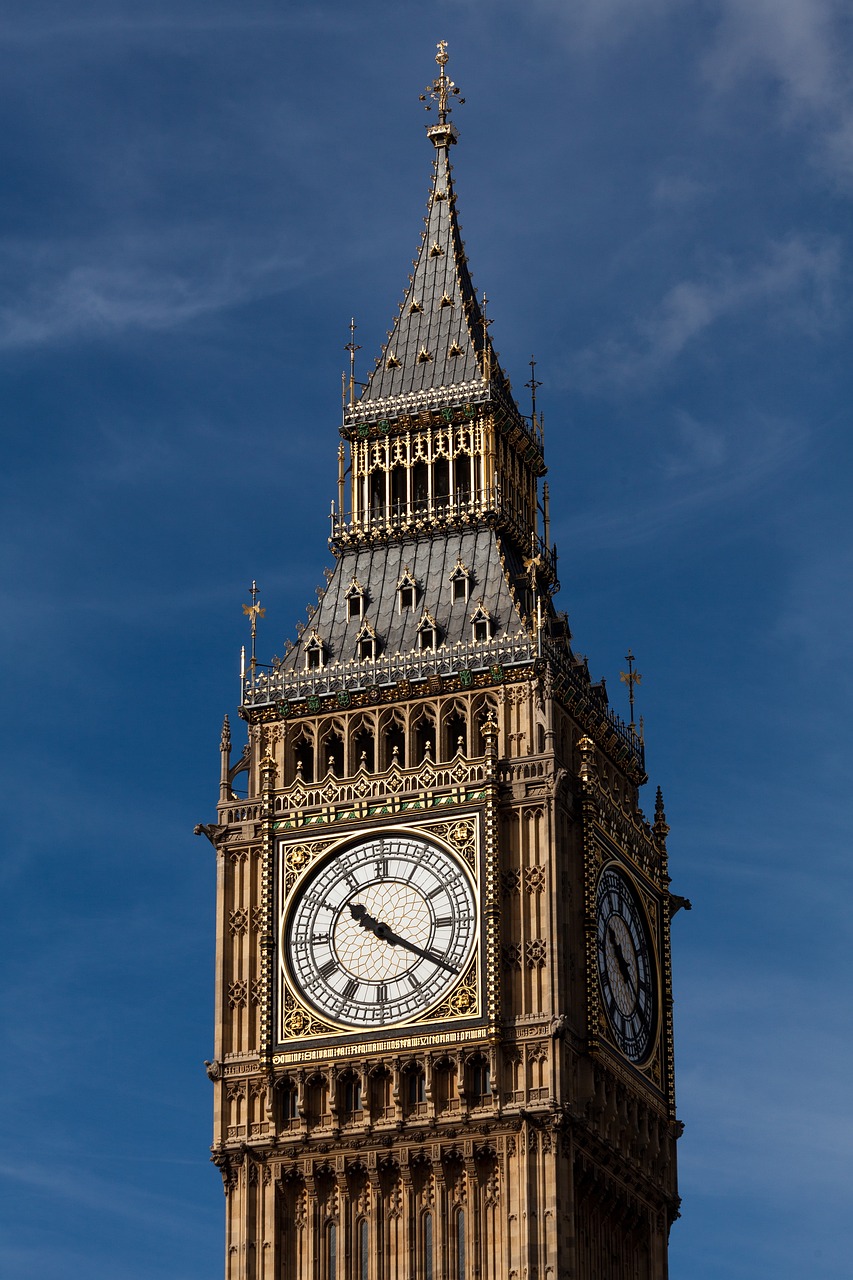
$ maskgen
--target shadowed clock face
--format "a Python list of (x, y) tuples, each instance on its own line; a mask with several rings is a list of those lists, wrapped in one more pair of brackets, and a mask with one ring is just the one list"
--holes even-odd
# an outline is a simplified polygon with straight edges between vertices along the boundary
[(349, 1026), (385, 1026), (410, 1020), (440, 1001), (459, 980), (473, 953), (477, 931), (476, 901), (468, 873), (450, 853), (415, 835), (395, 834), (364, 840), (336, 853), (303, 882), (282, 928), (282, 955), (288, 957), (290, 973), (305, 1000), (328, 1019)]
[(641, 1063), (647, 1058), (652, 1046), (657, 1024), (657, 979), (646, 917), (635, 891), (625, 876), (612, 866), (602, 872), (597, 891), (597, 960), (600, 988), (608, 1019), (616, 1041), (622, 1051), (632, 1062)]

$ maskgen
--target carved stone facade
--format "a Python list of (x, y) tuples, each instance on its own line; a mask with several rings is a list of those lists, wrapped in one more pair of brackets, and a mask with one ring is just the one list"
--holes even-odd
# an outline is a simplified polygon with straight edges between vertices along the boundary
[[(499, 429), (499, 367), (467, 289), (467, 266), (458, 259), (459, 296), (417, 297), (420, 310), (467, 307), (473, 355), (487, 391), (458, 450), (440, 442), (472, 397), (470, 376), (458, 396), (436, 376), (425, 392), (405, 388), (404, 371), (425, 377), (399, 324), (383, 366), (420, 426), (396, 444), (388, 394), (365, 393), (344, 422), (357, 482), (355, 517), (338, 536), (336, 566), (310, 627), (269, 677), (248, 672), (241, 715), (248, 724), (248, 748), (232, 765), (230, 728), (222, 732), (219, 822), (203, 827), (218, 861), (216, 1056), (206, 1067), (216, 1096), (213, 1159), (222, 1174), (226, 1206), (226, 1280), (660, 1280), (667, 1275), (667, 1233), (677, 1213), (669, 935), (670, 896), (662, 800), (650, 826), (638, 806), (645, 777), (642, 744), (610, 711), (605, 696), (570, 649), (568, 626), (551, 603), (557, 580), (517, 531), (535, 507), (541, 455), (530, 450), (537, 423)], [(417, 1016), (358, 1029), (324, 1012), (294, 977), (289, 921), (314, 872), (372, 833), (379, 840), (402, 833), (431, 841), (462, 868), (478, 907), (477, 946), (441, 997)], [(470, 459), (479, 451), (488, 485), (516, 485), (504, 522), (500, 507), (469, 512), (470, 529), (459, 532), (457, 507), (432, 505), (422, 528), (380, 529), (370, 514), (372, 470), (383, 470), (382, 519), (395, 500), (409, 511), (421, 499), (414, 465), (445, 456)], [(455, 204), (448, 164), (447, 81), (440, 46), (435, 179), (422, 255), (462, 254), (440, 202)], [(347, 659), (343, 647), (372, 615), (370, 642), (381, 646), (410, 604), (427, 606), (435, 649), (396, 646)], [(469, 591), (489, 583), (471, 640), (441, 641), (476, 604)], [(371, 922), (378, 943), (406, 946), (385, 923)], [(431, 544), (441, 577), (426, 577), (424, 547)], [(516, 654), (509, 666), (492, 660), (496, 644)], [(386, 572), (392, 549), (407, 571)], [(604, 872), (616, 887), (602, 908)]]

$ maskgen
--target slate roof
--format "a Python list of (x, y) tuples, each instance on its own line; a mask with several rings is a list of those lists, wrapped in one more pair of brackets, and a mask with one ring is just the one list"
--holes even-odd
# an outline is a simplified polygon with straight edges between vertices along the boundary
[[(333, 577), (299, 641), (280, 663), (281, 672), (305, 670), (305, 648), (315, 632), (323, 643), (325, 662), (345, 662), (357, 656), (356, 640), (364, 619), (349, 617), (347, 596), (354, 577), (365, 592), (364, 616), (374, 629), (379, 641), (378, 656), (414, 651), (418, 645), (418, 627), (427, 609), (439, 627), (439, 645), (472, 641), (471, 617), (481, 599), (491, 618), (491, 640), (528, 634), (516, 608), (516, 599), (500, 561), (503, 550), (507, 572), (513, 582), (523, 574), (522, 563), (510, 546), (501, 547), (493, 529), (483, 528), (437, 534), (428, 539), (405, 541), (345, 551), (336, 562)], [(407, 568), (418, 585), (416, 608), (400, 611), (396, 586)], [(471, 574), (469, 600), (453, 602), (450, 578), (459, 559)]]
[(508, 385), (492, 348), (468, 268), (458, 222), (449, 153), (456, 132), (450, 127), (430, 131), (435, 147), (433, 182), (429, 198), (427, 222), (411, 280), (390, 336), (358, 402), (362, 406), (380, 400), (434, 389), (489, 382)]

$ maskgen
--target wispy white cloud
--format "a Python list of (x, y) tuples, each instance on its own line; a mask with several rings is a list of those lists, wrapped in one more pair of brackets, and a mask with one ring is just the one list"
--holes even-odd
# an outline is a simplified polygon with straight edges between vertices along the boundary
[(597, 390), (616, 384), (620, 389), (628, 384), (645, 383), (659, 375), (718, 322), (762, 309), (767, 326), (791, 325), (816, 334), (824, 330), (834, 315), (836, 290), (841, 267), (840, 247), (834, 238), (793, 236), (770, 245), (762, 260), (745, 265), (730, 258), (721, 259), (702, 277), (682, 280), (670, 287), (648, 316), (637, 320), (632, 333), (607, 339), (578, 353), (572, 365), (573, 380), (584, 390)]
[(652, 205), (660, 209), (681, 210), (700, 201), (709, 191), (709, 185), (685, 173), (672, 173), (659, 176), (653, 184), (650, 197)]
[[(813, 131), (818, 159), (841, 185), (853, 187), (853, 82), (849, 73), (853, 54), (853, 33), (847, 0), (701, 0), (602, 0), (577, 0), (569, 6), (561, 0), (530, 0), (524, 10), (540, 15), (573, 48), (587, 56), (599, 49), (606, 51), (634, 37), (638, 30), (649, 29), (692, 9), (697, 27), (708, 31), (700, 76), (720, 100), (728, 100), (744, 87), (772, 84), (779, 88), (780, 125), (803, 124)], [(518, 0), (496, 0), (501, 7), (519, 9)]]
[(706, 475), (723, 467), (730, 457), (729, 441), (723, 430), (718, 426), (700, 422), (695, 416), (679, 410), (676, 415), (675, 439), (668, 449), (664, 448), (661, 455), (661, 469), (666, 479), (682, 479), (697, 475)]
[[(171, 1233), (185, 1234), (188, 1230), (203, 1241), (207, 1224), (197, 1222), (197, 1213), (190, 1214), (170, 1196), (157, 1194), (140, 1188), (138, 1184), (123, 1183), (121, 1179), (101, 1177), (81, 1169), (79, 1160), (75, 1160), (73, 1166), (63, 1167), (52, 1160), (49, 1165), (18, 1159), (0, 1163), (0, 1178), (10, 1184), (24, 1185), (44, 1195), (69, 1201), (84, 1210), (93, 1210), (111, 1217), (131, 1220), (147, 1227)], [(197, 1163), (203, 1168), (203, 1160)]]
[(701, 422), (691, 414), (676, 412), (668, 443), (661, 422), (656, 424), (658, 464), (643, 473), (642, 482), (630, 491), (624, 491), (619, 504), (593, 502), (591, 507), (554, 520), (554, 531), (561, 545), (578, 546), (591, 537), (600, 548), (647, 542), (688, 525), (707, 512), (746, 500), (753, 504), (761, 490), (771, 484), (803, 453), (808, 437), (803, 426), (756, 412), (725, 424)]
[[(586, 50), (598, 46), (612, 46), (621, 42), (638, 27), (646, 25), (664, 15), (677, 4), (677, 0), (576, 0), (569, 6), (562, 0), (531, 0), (522, 6), (515, 0), (496, 0), (500, 7), (537, 13), (548, 20), (572, 44)], [(469, 9), (473, 0), (456, 0)]]
[(818, 130), (820, 158), (841, 182), (853, 185), (853, 83), (849, 74), (853, 44), (849, 7), (843, 0), (720, 0), (719, 23), (704, 62), (704, 76), (719, 94), (761, 77), (776, 83), (782, 96), (783, 122), (806, 122)]
[(301, 260), (275, 254), (254, 256), (249, 247), (210, 238), (207, 253), (198, 254), (205, 233), (200, 229), (194, 248), (174, 244), (170, 254), (167, 234), (155, 243), (103, 240), (89, 244), (54, 242), (46, 244), (6, 243), (0, 246), (0, 278), (3, 282), (0, 304), (0, 349), (24, 348), (69, 339), (119, 333), (128, 329), (162, 330), (178, 327), (206, 314), (287, 288), (302, 272)]

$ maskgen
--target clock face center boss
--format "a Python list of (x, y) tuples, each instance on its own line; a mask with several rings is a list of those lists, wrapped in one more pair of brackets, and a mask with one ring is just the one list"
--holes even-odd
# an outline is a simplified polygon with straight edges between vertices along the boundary
[(322, 1016), (342, 1026), (385, 1027), (408, 1021), (437, 1005), (459, 981), (474, 952), (478, 934), (475, 891), (467, 870), (455, 857), (435, 843), (409, 833), (366, 838), (338, 849), (306, 873), (296, 889), (281, 922), (281, 960), (301, 997)]

